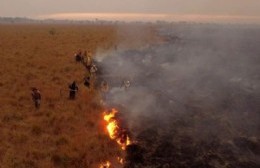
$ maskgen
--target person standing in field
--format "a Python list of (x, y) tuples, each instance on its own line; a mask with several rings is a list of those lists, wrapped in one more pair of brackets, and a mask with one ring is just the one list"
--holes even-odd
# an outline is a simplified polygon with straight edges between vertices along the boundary
[(32, 94), (31, 92), (33, 102), (34, 102), (36, 110), (37, 109), (41, 108), (40, 107), (41, 99), (41, 94), (39, 90), (37, 88), (33, 87), (32, 90)]
[(90, 77), (88, 76), (87, 75), (84, 79), (84, 85), (88, 88), (90, 88)]
[(75, 61), (77, 62), (81, 62), (82, 60), (82, 53), (80, 49), (75, 55)]
[(85, 50), (82, 55), (82, 63), (87, 64), (88, 63), (88, 59), (90, 56), (90, 52), (86, 50)]
[(76, 92), (78, 91), (78, 87), (75, 81), (73, 81), (73, 83), (69, 85), (69, 98), (72, 100), (74, 100), (76, 96)]
[(94, 64), (92, 64), (90, 68), (90, 75), (91, 77), (95, 76), (95, 75), (98, 70), (97, 66)]
[(92, 65), (92, 57), (91, 52), (85, 52), (85, 58), (83, 63), (90, 74), (90, 70)]
[(122, 87), (126, 90), (128, 90), (128, 88), (129, 88), (131, 84), (129, 80), (123, 80), (121, 87)]

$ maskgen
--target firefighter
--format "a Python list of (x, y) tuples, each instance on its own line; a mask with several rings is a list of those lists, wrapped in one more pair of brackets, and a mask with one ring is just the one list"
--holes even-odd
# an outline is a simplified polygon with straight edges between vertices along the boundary
[(86, 64), (87, 66), (91, 66), (92, 62), (92, 56), (91, 52), (87, 52), (86, 55)]
[(87, 52), (86, 49), (82, 55), (81, 60), (81, 61), (84, 65), (85, 62), (85, 58), (87, 57)]
[(33, 102), (34, 102), (36, 110), (37, 109), (41, 108), (40, 107), (41, 99), (41, 94), (39, 90), (37, 88), (33, 87), (32, 90), (32, 94), (31, 92)]
[(84, 59), (82, 61), (83, 64), (86, 68), (89, 73), (90, 73), (92, 65), (93, 62), (92, 57), (90, 52), (85, 51), (84, 55)]
[(94, 64), (92, 64), (90, 68), (90, 75), (93, 76), (94, 76), (97, 71), (98, 70), (96, 65)]
[(88, 76), (84, 78), (84, 85), (88, 88), (90, 88), (90, 77)]
[(121, 87), (124, 87), (125, 90), (129, 90), (127, 89), (129, 88), (131, 84), (129, 80), (123, 80)]
[(77, 90), (78, 92), (78, 87), (75, 81), (73, 81), (73, 83), (69, 85), (69, 98), (72, 100), (74, 100), (76, 95)]
[(79, 50), (75, 55), (75, 61), (77, 62), (81, 62), (82, 60), (83, 59), (81, 50)]
[(105, 93), (108, 92), (109, 88), (109, 86), (107, 82), (106, 81), (102, 81), (101, 84), (101, 91)]

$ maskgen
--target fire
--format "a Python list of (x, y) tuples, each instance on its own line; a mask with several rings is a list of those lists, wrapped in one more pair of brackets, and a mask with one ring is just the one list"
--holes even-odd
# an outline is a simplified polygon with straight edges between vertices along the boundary
[(104, 119), (105, 121), (109, 122), (111, 118), (114, 118), (117, 112), (118, 114), (118, 111), (117, 110), (113, 108), (110, 113), (105, 112)]
[(111, 163), (108, 161), (105, 162), (99, 165), (101, 166), (98, 168), (111, 168)]
[(117, 130), (119, 129), (118, 124), (116, 121), (112, 121), (108, 123), (107, 128), (107, 129), (109, 133), (110, 138), (112, 139), (116, 139), (117, 135)]
[(108, 111), (104, 112), (104, 120), (105, 120), (107, 124), (106, 128), (108, 132), (110, 138), (114, 140), (120, 145), (123, 150), (125, 150), (126, 146), (131, 144), (131, 142), (126, 129), (122, 128), (120, 125), (118, 118), (117, 119), (116, 115), (118, 112), (117, 110), (113, 108), (110, 112)]
[[(119, 118), (117, 117), (118, 111), (114, 108), (110, 110), (112, 111), (105, 111), (104, 114), (103, 118), (106, 123), (106, 129), (108, 133), (110, 138), (118, 143), (122, 149), (123, 150), (125, 150), (127, 145), (130, 145), (131, 143), (131, 142), (130, 138), (126, 129), (121, 126)], [(111, 164), (108, 160), (106, 163), (102, 163), (100, 166), (100, 168), (111, 168)], [(118, 162), (123, 165), (124, 163), (124, 159), (120, 157), (118, 157)]]
[(124, 159), (120, 157), (117, 157), (118, 162), (123, 165), (124, 163)]

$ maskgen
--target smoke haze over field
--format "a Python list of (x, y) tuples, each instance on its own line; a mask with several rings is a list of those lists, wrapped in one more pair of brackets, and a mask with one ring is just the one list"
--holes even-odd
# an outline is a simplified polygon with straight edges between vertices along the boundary
[[(256, 27), (176, 24), (158, 28), (159, 34), (165, 39), (163, 43), (127, 50), (120, 50), (103, 55), (101, 54), (97, 57), (102, 71), (103, 79), (109, 82), (111, 89), (107, 97), (107, 105), (116, 105), (124, 107), (123, 112), (133, 138), (138, 141), (142, 149), (140, 153), (145, 159), (137, 164), (128, 152), (128, 165), (140, 164), (144, 167), (149, 166), (192, 167), (257, 167), (260, 163), (259, 156), (260, 142), (259, 138), (260, 118), (259, 114), (260, 94), (260, 66), (260, 28)], [(126, 91), (120, 87), (122, 79), (127, 79), (131, 81), (131, 87)]]
[(126, 0), (122, 1), (118, 0), (111, 0), (107, 1), (101, 0), (73, 0), (75, 1), (67, 0), (58, 1), (46, 0), (35, 0), (33, 1), (29, 0), (17, 1), (11, 0), (0, 0), (0, 17), (26, 17), (35, 18), (68, 19), (99, 19), (129, 21), (149, 21), (153, 20), (176, 21), (216, 22), (235, 23), (233, 22), (246, 23), (260, 23), (260, 13), (259, 9), (260, 5), (260, 0), (192, 0), (194, 1), (186, 0), (162, 0), (158, 1), (144, 0)]

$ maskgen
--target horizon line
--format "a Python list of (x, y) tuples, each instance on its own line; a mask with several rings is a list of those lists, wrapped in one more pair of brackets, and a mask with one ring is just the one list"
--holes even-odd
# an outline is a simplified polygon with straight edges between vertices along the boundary
[(159, 21), (157, 20), (166, 21), (181, 21), (202, 22), (210, 22), (239, 23), (260, 23), (260, 16), (234, 15), (216, 15), (194, 14), (179, 14), (157, 13), (112, 13), (114, 12), (109, 13), (99, 12), (101, 13), (96, 12), (90, 13), (81, 13), (75, 12), (77, 13), (70, 12), (72, 13), (55, 13), (44, 15), (39, 15), (33, 18), (42, 19), (57, 19), (82, 20), (94, 20), (98, 19), (103, 20), (134, 21)]

